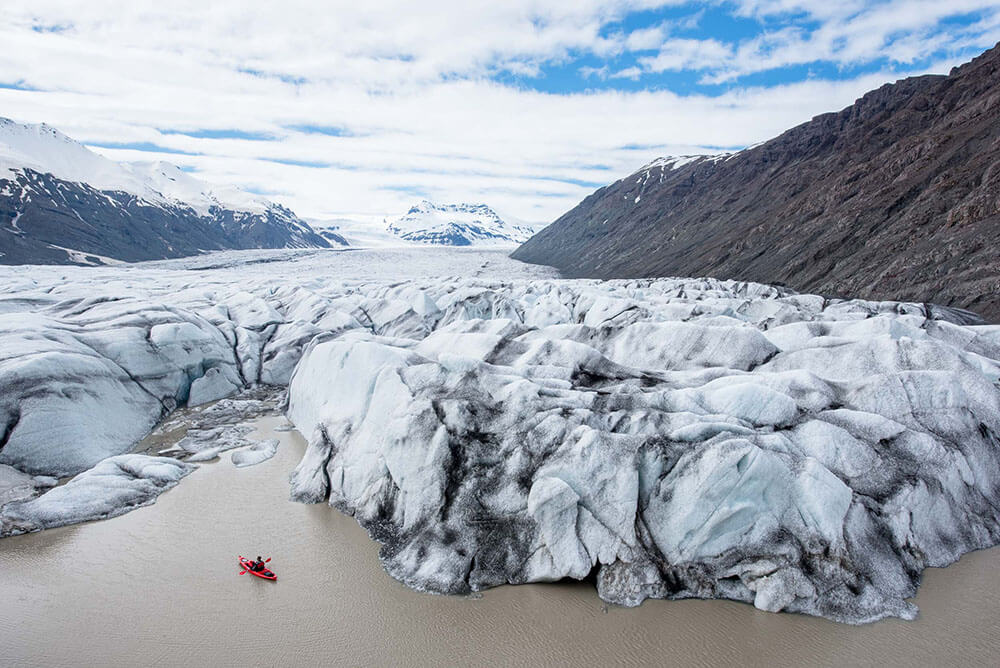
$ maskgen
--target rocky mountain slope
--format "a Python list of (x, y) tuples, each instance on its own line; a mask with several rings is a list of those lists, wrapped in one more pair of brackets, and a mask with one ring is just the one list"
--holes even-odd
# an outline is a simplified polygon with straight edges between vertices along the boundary
[(328, 247), (332, 244), (287, 208), (236, 189), (212, 187), (168, 163), (119, 163), (103, 158), (50, 126), (23, 124), (0, 118), (0, 264), (92, 264), (180, 257), (220, 249)]
[(763, 144), (729, 155), (657, 162), (593, 194), (515, 251), (515, 259), (555, 266), (569, 277), (708, 276), (785, 284), (796, 289), (823, 294), (928, 301), (971, 309), (994, 321), (1000, 319), (1000, 197), (1000, 48), (995, 48), (948, 74), (909, 78), (874, 90), (843, 111), (821, 115)]
[(486, 204), (464, 204), (440, 205), (424, 200), (399, 218), (388, 222), (387, 231), (403, 240), (426, 244), (457, 246), (471, 246), (507, 245), (522, 243), (534, 234), (535, 229), (518, 221), (505, 220)]

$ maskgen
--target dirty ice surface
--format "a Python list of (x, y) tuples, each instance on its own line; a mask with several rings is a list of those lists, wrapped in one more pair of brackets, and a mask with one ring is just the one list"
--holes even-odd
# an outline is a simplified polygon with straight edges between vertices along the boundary
[[(417, 589), (461, 593), (502, 584), (593, 577), (604, 600), (634, 606), (646, 598), (731, 598), (771, 611), (798, 611), (855, 623), (916, 614), (910, 602), (924, 567), (950, 564), (963, 553), (1000, 543), (1000, 327), (981, 325), (965, 313), (919, 304), (828, 299), (757, 284), (705, 279), (557, 280), (546, 270), (480, 251), (386, 249), (378, 251), (232, 253), (115, 268), (5, 268), (0, 308), (0, 424), (6, 424), (0, 462), (36, 482), (10, 475), (20, 504), (50, 479), (91, 471), (130, 448), (176, 407), (220, 400), (257, 385), (288, 387), (288, 416), (310, 443), (292, 479), (293, 499), (327, 503), (354, 516), (383, 547), (380, 555), (389, 573)], [(270, 456), (265, 442), (234, 454), (233, 464)], [(38, 503), (71, 483), (37, 496)]]

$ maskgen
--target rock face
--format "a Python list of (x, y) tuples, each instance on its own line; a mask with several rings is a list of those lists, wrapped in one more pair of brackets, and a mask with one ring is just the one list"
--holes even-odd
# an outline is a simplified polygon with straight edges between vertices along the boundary
[(168, 163), (142, 164), (118, 164), (97, 155), (48, 126), (24, 125), (0, 118), (0, 264), (95, 264), (181, 257), (219, 249), (327, 247), (347, 243), (333, 235), (324, 239), (287, 208), (233, 189), (213, 189)]
[(530, 226), (505, 221), (492, 209), (484, 204), (437, 205), (426, 200), (413, 207), (403, 216), (388, 223), (387, 229), (392, 234), (405, 241), (427, 244), (451, 246), (487, 246), (508, 245), (522, 243), (532, 236), (535, 230)]
[(759, 146), (730, 155), (658, 161), (592, 195), (519, 248), (512, 256), (523, 261), (552, 265), (569, 277), (707, 276), (776, 283), (819, 294), (935, 302), (975, 310), (994, 322), (1000, 319), (1000, 247), (994, 241), (1000, 225), (1000, 51), (997, 47), (945, 76), (924, 76), (903, 80), (868, 93), (843, 111), (821, 115)]

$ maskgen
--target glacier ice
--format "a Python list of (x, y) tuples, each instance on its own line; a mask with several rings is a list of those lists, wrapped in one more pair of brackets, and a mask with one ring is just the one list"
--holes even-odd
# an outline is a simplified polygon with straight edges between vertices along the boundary
[[(318, 260), (272, 261), (273, 254), (230, 255), (115, 269), (33, 269), (32, 276), (14, 275), (0, 298), (0, 481), (18, 497), (0, 511), (26, 526), (45, 526), (66, 485), (45, 492), (47, 479), (107, 466), (177, 407), (222, 399), (204, 410), (255, 414), (242, 391), (267, 384), (288, 388), (287, 416), (308, 439), (307, 449), (291, 477), (292, 499), (329, 504), (355, 517), (382, 546), (380, 555), (388, 572), (414, 588), (459, 594), (502, 584), (593, 577), (602, 599), (633, 606), (648, 598), (731, 598), (768, 610), (796, 611), (857, 623), (917, 613), (910, 602), (924, 568), (949, 564), (964, 553), (1000, 543), (1000, 326), (978, 324), (965, 313), (919, 304), (826, 299), (764, 285), (707, 279), (601, 281), (473, 275), (494, 260), (448, 254), (449, 268), (468, 275), (441, 278), (441, 267), (419, 267), (404, 281), (391, 273), (401, 257), (382, 250), (380, 267), (359, 265), (360, 254), (341, 254), (345, 267), (335, 276)], [(165, 454), (199, 461), (248, 444), (249, 426), (207, 419)], [(89, 509), (64, 516), (101, 516), (102, 485), (82, 483), (68, 507)], [(236, 464), (268, 455), (266, 441), (230, 455)]]
[(41, 476), (35, 477), (22, 472), (10, 466), (0, 464), (0, 508), (10, 502), (26, 500), (35, 497), (40, 491), (56, 485), (58, 481), (54, 478)]
[[(267, 450), (259, 439), (252, 437), (256, 429), (249, 423), (259, 417), (276, 414), (283, 399), (280, 393), (265, 387), (259, 387), (242, 391), (238, 396), (218, 401), (208, 406), (197, 405), (182, 415), (175, 414), (155, 429), (154, 434), (163, 435), (184, 428), (184, 435), (168, 448), (158, 451), (159, 455), (174, 457), (189, 462), (201, 462), (215, 460), (222, 452), (238, 449), (246, 449), (259, 453), (255, 455), (241, 456), (250, 461)], [(258, 463), (267, 459), (274, 454), (273, 448), (269, 454), (252, 462)]]
[[(854, 623), (916, 615), (912, 597), (924, 568), (949, 564), (966, 552), (1000, 543), (1000, 391), (996, 376), (995, 327), (947, 325), (901, 305), (833, 304), (770, 294), (775, 308), (741, 308), (756, 301), (737, 292), (765, 288), (712, 282), (648, 281), (629, 285), (577, 282), (479, 287), (464, 283), (462, 308), (451, 296), (437, 297), (440, 313), (420, 326), (398, 315), (367, 331), (313, 339), (291, 377), (287, 415), (309, 439), (309, 449), (292, 478), (294, 499), (328, 503), (353, 516), (383, 545), (380, 555), (389, 574), (418, 589), (457, 594), (503, 584), (594, 577), (604, 600), (634, 606), (646, 598), (722, 597), (750, 602), (762, 610), (803, 612)], [(606, 304), (592, 292), (625, 292), (631, 316), (608, 318)], [(586, 303), (602, 309), (600, 317), (589, 318)], [(763, 322), (740, 315), (766, 313)]]
[(268, 460), (275, 455), (279, 441), (276, 439), (268, 439), (263, 441), (259, 441), (250, 446), (233, 452), (231, 456), (232, 463), (237, 467), (243, 467), (252, 466)]
[(64, 485), (55, 487), (35, 498), (5, 504), (0, 512), (0, 536), (29, 532), (92, 520), (103, 519), (123, 514), (137, 507), (152, 504), (158, 495), (176, 485), (180, 479), (194, 470), (194, 466), (174, 459), (136, 454), (113, 456), (103, 460), (94, 467), (76, 476)]

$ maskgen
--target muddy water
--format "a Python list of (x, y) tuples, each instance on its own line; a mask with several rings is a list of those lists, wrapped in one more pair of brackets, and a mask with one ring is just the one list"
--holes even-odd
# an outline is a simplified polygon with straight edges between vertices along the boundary
[[(605, 608), (589, 584), (557, 584), (499, 588), (478, 599), (434, 596), (412, 592), (388, 577), (379, 566), (376, 547), (353, 521), (325, 507), (288, 503), (287, 473), (294, 467), (305, 445), (295, 432), (270, 432), (283, 418), (261, 418), (262, 435), (282, 440), (273, 460), (237, 471), (227, 458), (205, 465), (151, 506), (112, 520), (0, 540), (0, 666), (112, 665), (116, 666), (277, 665), (685, 665), (689, 666), (914, 665), (997, 665), (1000, 646), (1000, 549), (971, 554), (947, 569), (929, 571), (917, 600), (923, 614), (916, 622), (887, 621), (859, 628), (802, 616), (764, 613), (744, 604), (714, 601), (648, 601), (637, 609)], [(278, 583), (237, 575), (236, 553), (272, 555)]]

